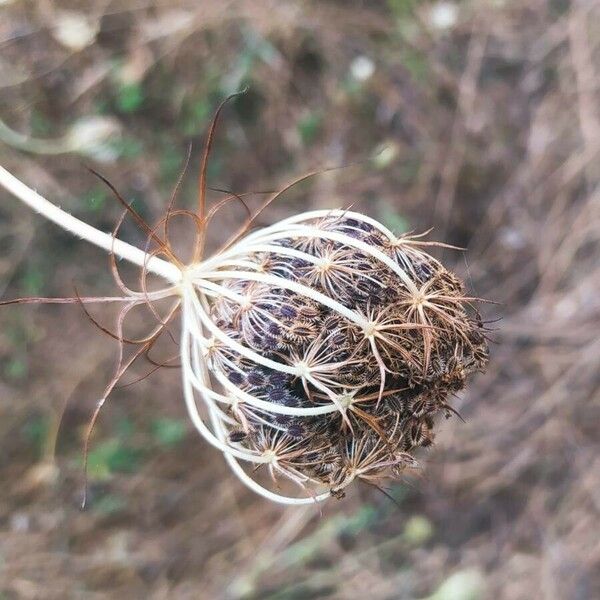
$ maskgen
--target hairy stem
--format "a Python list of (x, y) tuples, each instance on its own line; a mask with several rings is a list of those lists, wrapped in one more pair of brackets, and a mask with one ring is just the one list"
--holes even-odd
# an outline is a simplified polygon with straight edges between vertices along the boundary
[(74, 235), (91, 243), (121, 258), (141, 267), (145, 266), (147, 271), (155, 274), (173, 283), (178, 283), (181, 279), (181, 272), (175, 265), (153, 256), (149, 258), (144, 251), (114, 237), (110, 234), (96, 229), (53, 204), (28, 187), (0, 165), (0, 184), (16, 197), (35, 211)]

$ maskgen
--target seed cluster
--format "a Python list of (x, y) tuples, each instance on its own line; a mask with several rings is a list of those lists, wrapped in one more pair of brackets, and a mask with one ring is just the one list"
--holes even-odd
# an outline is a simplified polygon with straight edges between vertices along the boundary
[(226, 268), (229, 276), (220, 280), (221, 292), (210, 297), (210, 319), (225, 336), (213, 340), (205, 355), (213, 378), (232, 399), (226, 413), (227, 444), (264, 458), (273, 476), (282, 475), (303, 486), (309, 483), (321, 484), (337, 496), (353, 479), (377, 480), (384, 477), (398, 478), (406, 468), (416, 467), (413, 450), (432, 444), (435, 416), (453, 414), (449, 399), (464, 387), (466, 375), (486, 367), (488, 351), (481, 321), (460, 280), (422, 249), (428, 244), (411, 236), (395, 237), (374, 222), (350, 212), (313, 218), (278, 235), (247, 245), (243, 259)]

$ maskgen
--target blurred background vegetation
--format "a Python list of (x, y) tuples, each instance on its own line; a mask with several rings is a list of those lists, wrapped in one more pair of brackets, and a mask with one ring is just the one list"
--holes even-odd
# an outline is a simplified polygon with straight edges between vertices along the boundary
[[(476, 378), (457, 405), (466, 422), (447, 421), (425, 461), (423, 477), (389, 488), (395, 503), (374, 488), (356, 485), (345, 499), (319, 507), (281, 508), (252, 495), (229, 472), (221, 456), (198, 437), (187, 422), (176, 370), (165, 369), (134, 385), (116, 391), (102, 413), (90, 452), (90, 508), (80, 511), (83, 434), (94, 404), (114, 368), (115, 345), (91, 326), (76, 306), (4, 307), (0, 315), (0, 599), (190, 598), (263, 599), (345, 598), (466, 600), (543, 598), (584, 600), (600, 597), (600, 455), (599, 451), (600, 283), (600, 2), (580, 0), (372, 0), (54, 1), (0, 0), (0, 163), (49, 198), (97, 227), (111, 229), (120, 212), (105, 188), (85, 170), (86, 164), (104, 173), (147, 219), (160, 219), (192, 141), (191, 167), (178, 198), (181, 206), (193, 206), (202, 136), (219, 101), (246, 86), (249, 90), (226, 109), (210, 163), (210, 185), (239, 192), (276, 189), (307, 171), (350, 163), (351, 167), (322, 174), (287, 195), (262, 218), (264, 224), (306, 208), (353, 205), (398, 231), (434, 229), (430, 237), (467, 248), (467, 252), (437, 252), (467, 280), (473, 293), (501, 303), (484, 307), (484, 318), (497, 320), (489, 372)], [(105, 255), (37, 218), (0, 190), (0, 295), (71, 295), (74, 284), (86, 295), (115, 293)], [(132, 242), (143, 243), (132, 224), (122, 234)], [(109, 324), (114, 312), (102, 308), (94, 314)], [(143, 333), (145, 316), (138, 315), (131, 327)], [(233, 211), (224, 218), (230, 226), (243, 216)], [(129, 382), (148, 371), (140, 364)], [(211, 233), (213, 244), (223, 236), (221, 228)]]

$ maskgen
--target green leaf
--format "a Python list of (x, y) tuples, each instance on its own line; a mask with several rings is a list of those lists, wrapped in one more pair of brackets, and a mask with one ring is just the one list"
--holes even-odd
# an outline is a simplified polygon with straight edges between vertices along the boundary
[(20, 358), (13, 358), (8, 360), (4, 368), (4, 374), (8, 379), (17, 380), (23, 379), (27, 375), (28, 369), (27, 363), (24, 359)]
[(403, 19), (412, 17), (414, 13), (418, 0), (388, 0), (388, 4), (389, 8), (393, 14), (397, 19)]
[(121, 84), (117, 92), (116, 105), (119, 110), (124, 113), (131, 113), (140, 108), (144, 100), (143, 89), (139, 83), (127, 83), (125, 84)]
[(99, 187), (94, 187), (86, 193), (83, 196), (82, 200), (84, 205), (89, 212), (99, 213), (104, 207), (106, 203), (107, 197), (105, 190)]
[(117, 153), (120, 158), (131, 159), (139, 157), (143, 153), (144, 149), (142, 142), (136, 139), (124, 136), (110, 142), (111, 148)]
[(207, 98), (201, 98), (185, 110), (183, 118), (182, 130), (185, 135), (188, 136), (198, 135), (204, 128), (211, 114), (211, 105)]
[(407, 47), (403, 49), (402, 61), (404, 65), (416, 81), (425, 81), (429, 73), (429, 67), (426, 56), (417, 50), (412, 49)]
[(166, 185), (170, 187), (174, 184), (180, 171), (182, 168), (185, 160), (185, 156), (181, 149), (173, 140), (165, 138), (163, 142), (163, 150), (160, 156), (160, 173), (161, 181)]
[(297, 129), (304, 146), (308, 145), (314, 141), (321, 129), (322, 119), (321, 115), (315, 112), (312, 112), (302, 116), (297, 125)]
[(157, 418), (152, 423), (152, 433), (155, 440), (160, 446), (173, 446), (179, 443), (185, 438), (187, 431), (185, 421), (171, 418)]
[(142, 456), (142, 452), (140, 450), (124, 444), (119, 439), (111, 439), (101, 443), (90, 452), (88, 458), (88, 473), (92, 479), (108, 479), (114, 472), (129, 473), (135, 472), (139, 467)]
[(43, 415), (31, 419), (23, 426), (22, 433), (25, 438), (35, 449), (38, 456), (41, 456), (42, 452), (47, 440), (50, 427), (50, 421), (48, 417)]
[(43, 291), (45, 280), (43, 272), (39, 267), (33, 265), (28, 267), (22, 277), (22, 286), (26, 296), (41, 296)]

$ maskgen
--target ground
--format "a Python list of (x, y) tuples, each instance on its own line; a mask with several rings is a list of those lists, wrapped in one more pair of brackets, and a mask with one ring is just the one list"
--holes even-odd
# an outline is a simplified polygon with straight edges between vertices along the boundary
[[(424, 456), (422, 475), (388, 488), (389, 495), (363, 484), (320, 507), (282, 508), (251, 494), (229, 471), (221, 455), (200, 439), (187, 421), (177, 369), (165, 369), (114, 394), (103, 410), (91, 443), (89, 508), (81, 512), (83, 438), (88, 419), (114, 368), (115, 343), (92, 326), (78, 306), (3, 306), (0, 316), (0, 598), (157, 598), (296, 599), (305, 598), (584, 599), (600, 597), (598, 526), (600, 507), (599, 417), (600, 215), (599, 3), (553, 0), (385, 1), (145, 2), (32, 2), (0, 1), (0, 164), (57, 203), (99, 227), (110, 230), (121, 212), (109, 193), (85, 166), (101, 171), (150, 220), (160, 219), (192, 141), (190, 169), (178, 196), (181, 207), (194, 205), (201, 145), (213, 110), (228, 93), (248, 89), (224, 111), (208, 173), (210, 186), (239, 192), (272, 190), (309, 171), (345, 165), (343, 169), (324, 172), (289, 193), (261, 217), (263, 224), (311, 207), (354, 206), (398, 231), (434, 229), (428, 237), (464, 247), (466, 252), (436, 249), (436, 255), (466, 279), (473, 294), (496, 302), (483, 305), (483, 317), (493, 329), (490, 365), (455, 403), (466, 422), (453, 418), (442, 424), (433, 449)], [(106, 256), (30, 213), (6, 192), (0, 190), (0, 291), (4, 298), (33, 295), (116, 294)], [(244, 214), (233, 208), (209, 234), (212, 248)], [(122, 235), (132, 243), (144, 243), (133, 224), (126, 223)], [(139, 313), (129, 326), (142, 333), (152, 316)], [(101, 307), (93, 314), (109, 325), (115, 312)], [(130, 382), (146, 374), (150, 366), (141, 364), (128, 375)]]

